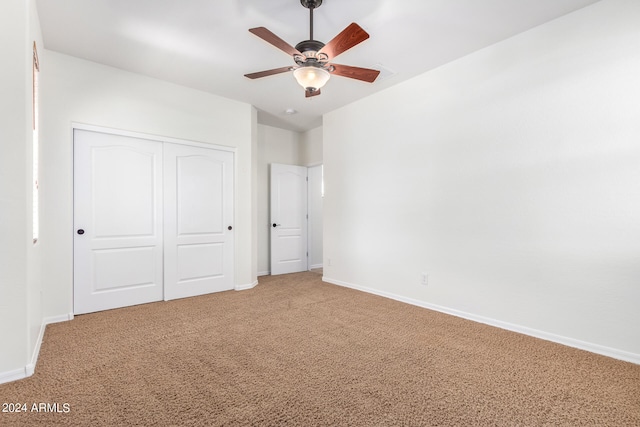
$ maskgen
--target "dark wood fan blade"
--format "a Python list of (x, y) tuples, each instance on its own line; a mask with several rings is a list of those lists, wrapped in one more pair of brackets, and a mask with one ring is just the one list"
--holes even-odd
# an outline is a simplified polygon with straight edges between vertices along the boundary
[(302, 55), (299, 51), (282, 39), (280, 38), (265, 27), (259, 27), (255, 28), (249, 29), (249, 31), (269, 43), (290, 55)]
[(322, 90), (318, 89), (314, 91), (305, 90), (305, 97), (307, 98), (320, 95)]
[(372, 69), (336, 64), (332, 63), (333, 69), (332, 74), (359, 80), (371, 83), (374, 82), (380, 73), (380, 71)]
[(247, 74), (244, 76), (251, 79), (255, 79), (268, 76), (282, 73), (287, 72), (293, 69), (293, 67), (287, 66), (288, 67), (284, 67), (268, 70)]
[(318, 56), (325, 53), (329, 60), (334, 58), (349, 49), (369, 38), (369, 34), (365, 31), (356, 23), (352, 23), (323, 47), (318, 53)]

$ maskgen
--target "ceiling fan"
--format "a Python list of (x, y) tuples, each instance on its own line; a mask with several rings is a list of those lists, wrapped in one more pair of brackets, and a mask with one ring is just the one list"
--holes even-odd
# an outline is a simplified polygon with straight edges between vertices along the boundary
[(305, 90), (305, 97), (311, 97), (320, 95), (320, 90), (326, 83), (332, 74), (372, 83), (381, 72), (377, 70), (330, 63), (335, 57), (369, 38), (369, 34), (356, 23), (351, 24), (326, 44), (313, 39), (313, 11), (322, 4), (322, 0), (300, 0), (301, 4), (310, 11), (310, 35), (309, 40), (302, 41), (293, 47), (266, 28), (260, 27), (249, 29), (249, 31), (262, 39), (292, 56), (296, 65), (283, 67), (248, 74), (244, 76), (253, 79), (259, 78), (291, 71), (297, 81)]

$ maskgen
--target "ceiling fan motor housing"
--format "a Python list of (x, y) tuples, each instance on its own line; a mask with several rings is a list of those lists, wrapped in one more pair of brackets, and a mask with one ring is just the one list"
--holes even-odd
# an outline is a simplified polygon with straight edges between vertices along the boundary
[(316, 56), (315, 54), (319, 51), (324, 47), (324, 43), (316, 40), (306, 40), (296, 44), (295, 48), (307, 58), (315, 58)]

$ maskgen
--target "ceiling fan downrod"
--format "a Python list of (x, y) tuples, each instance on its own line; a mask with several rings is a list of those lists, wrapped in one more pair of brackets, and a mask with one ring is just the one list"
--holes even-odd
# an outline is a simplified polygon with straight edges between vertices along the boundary
[(313, 11), (322, 4), (322, 0), (300, 0), (302, 5), (310, 10), (310, 35), (309, 40), (302, 41), (294, 47), (302, 54), (294, 56), (294, 59), (297, 64), (301, 66), (305, 64), (309, 66), (316, 65), (318, 60), (325, 61), (329, 58), (323, 56), (320, 58), (316, 56), (316, 53), (320, 51), (324, 47), (324, 43), (313, 39)]
[(310, 9), (310, 36), (309, 40), (314, 40), (313, 35), (313, 13), (314, 9), (320, 7), (322, 3), (322, 0), (300, 0), (301, 4), (306, 8)]

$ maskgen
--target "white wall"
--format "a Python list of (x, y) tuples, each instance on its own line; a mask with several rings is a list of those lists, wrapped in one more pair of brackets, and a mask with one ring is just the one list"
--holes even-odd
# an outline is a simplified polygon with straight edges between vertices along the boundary
[(238, 287), (250, 286), (256, 281), (255, 266), (256, 248), (252, 246), (255, 222), (253, 216), (255, 195), (253, 166), (254, 160), (252, 130), (255, 126), (256, 115), (251, 106), (209, 94), (46, 50), (44, 57), (47, 66), (42, 75), (42, 173), (41, 181), (43, 222), (42, 227), (43, 276), (45, 280), (46, 316), (62, 316), (72, 312), (73, 261), (72, 256), (73, 229), (72, 122), (87, 124), (234, 147), (236, 151), (235, 197), (235, 282)]
[(322, 127), (318, 127), (300, 134), (300, 153), (302, 165), (309, 166), (314, 166), (322, 164), (322, 159), (323, 137)]
[(28, 76), (31, 70), (27, 66), (27, 53), (26, 28), (27, 22), (26, 3), (15, 0), (8, 2), (4, 2), (0, 10), (0, 50), (3, 60), (3, 65), (0, 69), (0, 81), (2, 97), (0, 97), (0, 128), (2, 132), (2, 141), (0, 147), (0, 237), (0, 328), (3, 349), (0, 353), (0, 373), (14, 371), (26, 365), (27, 349), (25, 339), (27, 335), (26, 312), (26, 303), (27, 241), (25, 236), (27, 232), (28, 206), (26, 197), (28, 145), (27, 104)]
[(39, 248), (32, 243), (32, 144), (33, 140), (32, 121), (32, 48), (34, 41), (42, 46), (37, 13), (33, 0), (11, 0), (2, 2), (0, 6), (0, 54), (4, 60), (0, 70), (0, 150), (0, 335), (2, 339), (2, 349), (0, 353), (0, 383), (30, 375), (33, 371), (32, 363), (36, 354), (37, 340), (42, 323), (41, 286)]
[[(604, 0), (324, 116), (325, 197), (324, 202), (325, 279), (436, 307), (640, 363), (640, 257), (640, 2), (633, 0)], [(429, 273), (428, 286), (420, 286), (421, 272)]]
[[(43, 49), (43, 43), (35, 0), (30, 0), (26, 2), (28, 6), (28, 15), (27, 62), (28, 85), (27, 94), (28, 98), (27, 119), (27, 147), (26, 171), (27, 216), (27, 230), (25, 238), (27, 242), (27, 259), (28, 263), (27, 276), (27, 311), (28, 333), (28, 356), (27, 375), (32, 375), (44, 330), (43, 319), (43, 288), (41, 243), (40, 239), (34, 246), (33, 241), (33, 199), (32, 195), (33, 165), (33, 138), (32, 105), (33, 91), (32, 58), (33, 42), (36, 42), (38, 53)], [(45, 66), (39, 59), (40, 69)], [(43, 158), (39, 156), (39, 164)], [(40, 122), (37, 128), (40, 132)]]

